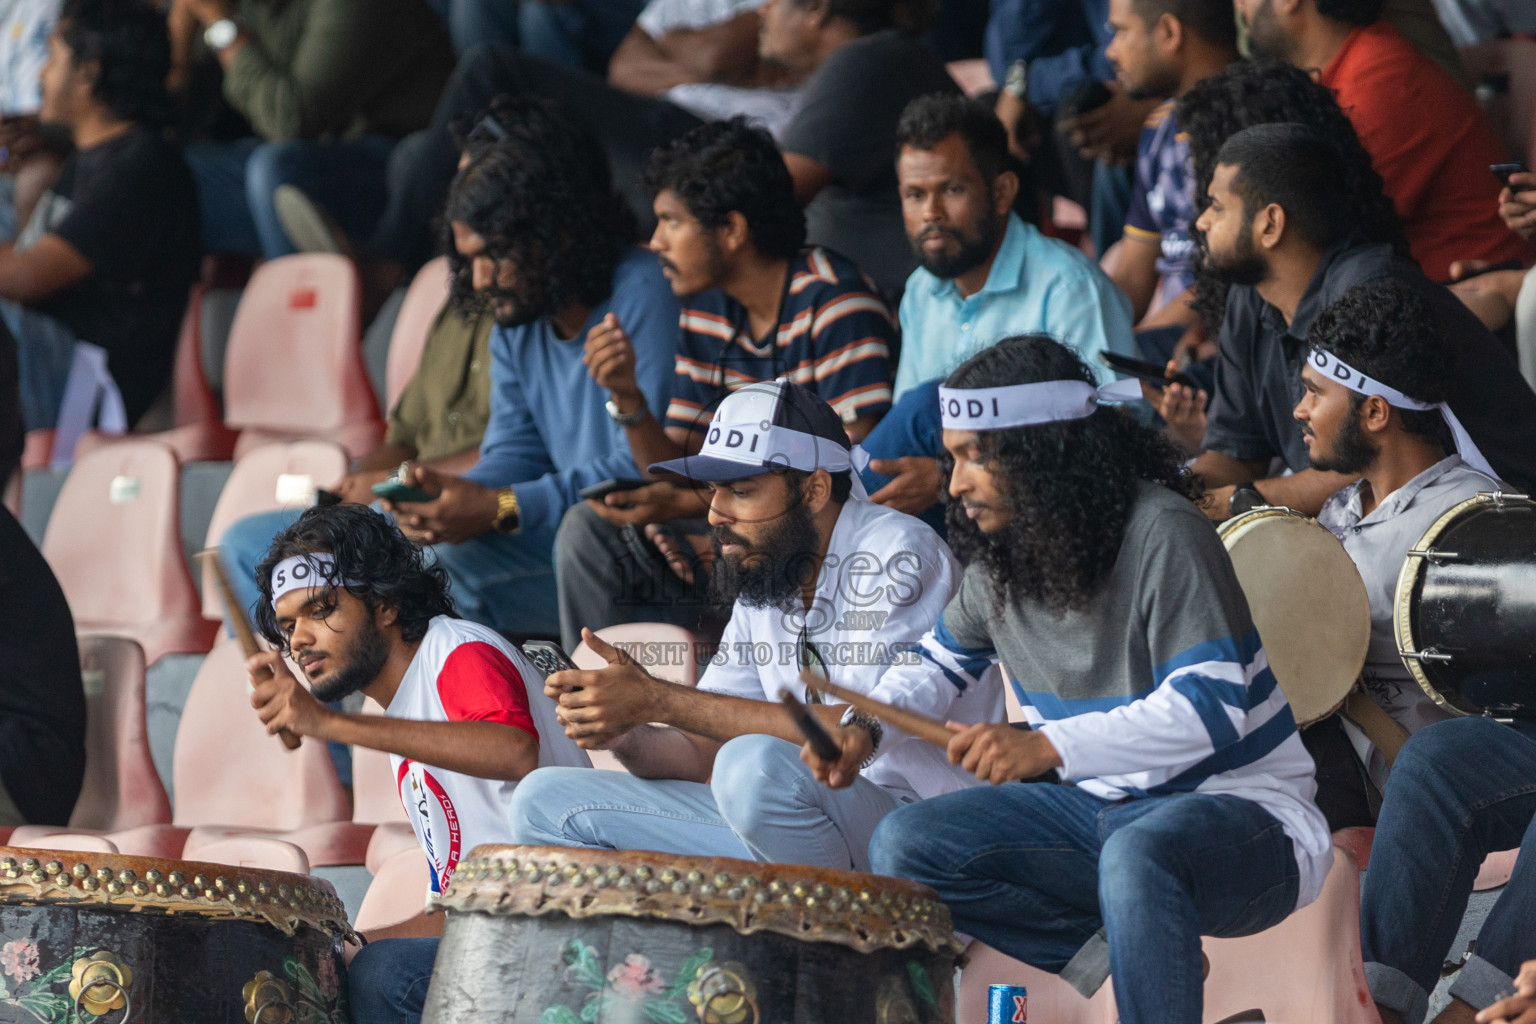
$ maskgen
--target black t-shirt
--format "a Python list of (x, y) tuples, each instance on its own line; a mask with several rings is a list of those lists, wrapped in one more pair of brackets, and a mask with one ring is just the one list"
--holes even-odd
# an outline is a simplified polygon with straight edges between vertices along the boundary
[(85, 701), (73, 622), (65, 598), (48, 565), (16, 520), (0, 505), (0, 777), (9, 796), (30, 824), (67, 824), (82, 783), (85, 760)]
[(1306, 446), (1292, 411), (1302, 396), (1301, 369), (1308, 350), (1305, 339), (1316, 316), (1354, 286), (1384, 278), (1397, 279), (1417, 291), (1444, 330), (1447, 342), (1459, 347), (1447, 402), (1499, 477), (1527, 492), (1536, 485), (1536, 395), (1524, 380), (1515, 361), (1486, 328), (1448, 289), (1428, 279), (1414, 262), (1395, 257), (1387, 244), (1344, 242), (1328, 250), (1307, 288), (1290, 324), (1250, 286), (1230, 288), (1222, 332), (1204, 446), (1245, 461), (1281, 457), (1296, 472), (1310, 467)]
[(895, 171), (897, 121), (909, 101), (929, 93), (959, 91), (939, 57), (916, 38), (894, 29), (873, 33), (843, 45), (826, 58), (806, 83), (801, 106), (780, 140), (781, 149), (813, 160), (832, 172), (833, 179), (807, 208), (808, 239), (852, 258), (890, 296), (898, 295), (918, 262), (905, 233)]
[(68, 242), (91, 264), (92, 272), (76, 285), (36, 303), (35, 308), (62, 322), (78, 338), (106, 349), (110, 371), (123, 394), (130, 423), (143, 414), (170, 378), (178, 330), (201, 254), (196, 189), (189, 169), (178, 149), (148, 129), (136, 128), (112, 140), (76, 153), (65, 162), (52, 189), (43, 197), (22, 244), (37, 227)]

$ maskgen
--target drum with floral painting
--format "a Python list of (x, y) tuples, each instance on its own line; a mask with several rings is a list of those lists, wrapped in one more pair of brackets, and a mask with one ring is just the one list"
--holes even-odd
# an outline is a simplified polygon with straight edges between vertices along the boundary
[(349, 933), (345, 909), (328, 883), (311, 877), (223, 865), (103, 854), (0, 847), (0, 1024), (348, 1024), (340, 941)]
[(661, 854), (517, 846), (481, 846), (461, 864), (440, 904), (449, 913), (425, 1007), (424, 1024), (798, 1024), (810, 1021), (844, 1024), (954, 1024), (953, 973), (958, 952), (947, 910), (929, 888), (903, 880), (807, 867)]

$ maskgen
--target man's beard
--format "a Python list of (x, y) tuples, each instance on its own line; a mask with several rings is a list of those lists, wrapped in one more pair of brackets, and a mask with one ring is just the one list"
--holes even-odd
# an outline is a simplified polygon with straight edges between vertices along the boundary
[(1246, 228), (1239, 231), (1233, 253), (1229, 258), (1220, 257), (1207, 247), (1204, 254), (1204, 268), (1216, 279), (1232, 286), (1256, 286), (1268, 278), (1269, 270), (1267, 262), (1254, 246)]
[[(480, 294), (490, 308), (499, 327), (511, 329), (530, 324), (551, 312), (542, 289), (533, 287), (525, 288), (521, 287), (503, 288), (493, 287), (482, 290)], [(497, 302), (510, 302), (512, 308), (505, 313), (500, 312)]]
[[(990, 257), (1002, 230), (998, 222), (990, 216), (982, 217), (971, 238), (959, 231), (936, 227), (927, 229), (912, 240), (914, 250), (924, 268), (940, 280), (951, 280), (981, 265)], [(953, 254), (930, 254), (923, 249), (922, 241), (936, 234), (945, 235), (959, 242), (959, 249)]]
[(1125, 94), (1130, 99), (1137, 100), (1161, 98), (1173, 95), (1179, 88), (1179, 76), (1176, 70), (1166, 65), (1159, 66), (1149, 61), (1145, 77), (1139, 82), (1125, 84)]
[[(811, 513), (803, 504), (797, 504), (786, 511), (757, 545), (752, 545), (724, 525), (715, 527), (712, 539), (717, 559), (709, 581), (708, 598), (716, 607), (727, 608), (739, 600), (751, 608), (762, 608), (780, 605), (799, 593), (814, 571), (820, 542)], [(726, 557), (720, 552), (724, 542), (739, 544), (748, 550), (742, 556)], [(750, 565), (746, 564), (748, 556), (759, 555)]]
[(1362, 472), (1379, 456), (1379, 449), (1363, 431), (1359, 423), (1358, 409), (1352, 404), (1350, 412), (1342, 424), (1332, 445), (1333, 453), (1325, 458), (1310, 457), (1311, 467), (1317, 470), (1347, 474), (1357, 474)]
[(389, 641), (370, 616), (353, 636), (349, 638), (344, 649), (344, 663), (330, 677), (311, 683), (312, 695), (323, 703), (334, 703), (371, 684), (382, 671), (389, 657)]

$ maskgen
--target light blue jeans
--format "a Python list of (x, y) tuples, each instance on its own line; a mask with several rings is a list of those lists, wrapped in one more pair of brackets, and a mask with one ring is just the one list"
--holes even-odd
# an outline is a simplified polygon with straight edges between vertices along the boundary
[(868, 872), (868, 842), (880, 820), (904, 800), (862, 778), (849, 788), (834, 791), (820, 784), (799, 759), (799, 747), (774, 737), (749, 734), (726, 742), (717, 754), (710, 784), (642, 779), (624, 773), (578, 768), (547, 767), (536, 770), (517, 784), (508, 815), (515, 843), (620, 850), (645, 850), (704, 857), (728, 857)]

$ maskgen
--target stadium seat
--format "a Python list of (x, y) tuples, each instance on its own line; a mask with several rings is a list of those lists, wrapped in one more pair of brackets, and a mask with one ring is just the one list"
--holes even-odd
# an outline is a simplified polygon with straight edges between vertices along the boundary
[(427, 892), (431, 883), (431, 875), (427, 860), (414, 845), (411, 850), (396, 853), (380, 865), (357, 912), (354, 928), (361, 932), (397, 924), (423, 912)]
[(182, 553), (178, 521), (178, 463), (172, 450), (157, 441), (135, 438), (103, 447), (79, 459), (65, 480), (49, 518), (41, 547), (67, 598), (78, 632), (125, 636), (138, 641), (149, 665), (165, 654), (206, 652), (218, 627), (201, 619), (196, 592)]
[(54, 431), (50, 428), (30, 430), (25, 434), (21, 468), (25, 470), (48, 467), (51, 457)]
[(82, 833), (53, 834), (32, 843), (24, 842), (13, 837), (8, 845), (39, 851), (39, 860), (47, 860), (41, 853), (47, 850), (117, 854), (121, 852), (112, 841), (104, 836)]
[(224, 387), (225, 423), (241, 432), (234, 451), (237, 458), (263, 443), (311, 438), (333, 440), (354, 457), (363, 455), (382, 438), (383, 425), (361, 355), (360, 287), (355, 267), (346, 258), (331, 254), (299, 254), (272, 260), (257, 268), (243, 294), (230, 333), (225, 360)]
[(385, 411), (392, 409), (417, 369), (432, 325), (449, 297), (449, 271), (446, 257), (436, 257), (418, 271), (405, 295), (391, 334), (385, 373)]
[[(702, 638), (686, 628), (664, 623), (645, 622), (614, 625), (598, 630), (597, 635), (609, 643), (625, 649), (652, 674), (658, 678), (691, 686), (697, 686), (698, 676), (696, 653)], [(589, 670), (602, 668), (608, 663), (583, 641), (571, 655), (573, 663), (579, 668)], [(594, 768), (619, 771), (625, 771), (615, 755), (605, 750), (589, 750), (589, 754)]]
[(195, 860), (252, 869), (280, 871), (298, 874), (308, 874), (310, 870), (309, 862), (303, 850), (291, 843), (273, 837), (240, 835), (201, 845)]
[[(370, 873), (378, 874), (383, 863), (399, 852), (406, 850), (420, 851), (415, 835), (400, 801), (395, 775), (390, 766), (390, 756), (385, 753), (354, 745), (352, 749), (353, 790), (353, 823), (375, 826), (363, 860)], [(368, 714), (382, 714), (382, 708), (369, 698), (365, 698), (362, 711)]]
[(79, 643), (83, 682), (86, 696), (86, 761), (84, 782), (67, 827), (28, 825), (16, 829), (10, 840), (18, 845), (45, 845), (48, 836), (76, 830), (108, 832), (171, 821), (171, 806), (151, 759), (145, 722), (145, 667), (143, 650), (134, 641), (120, 637), (80, 636)]
[[(316, 487), (329, 486), (342, 478), (347, 472), (347, 454), (336, 442), (311, 440), (269, 444), (251, 449), (239, 459), (222, 490), (212, 515), (206, 537), (206, 548), (216, 548), (226, 529), (237, 520), (251, 514), (278, 509), (293, 509), (297, 512), (314, 503)], [(202, 615), (219, 622), (224, 618), (224, 609), (213, 581), (211, 566), (202, 566)]]

